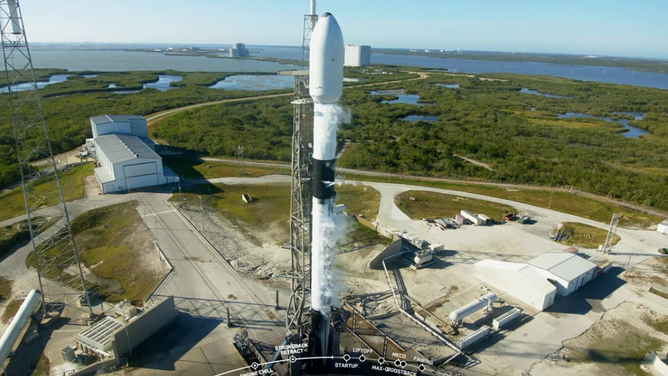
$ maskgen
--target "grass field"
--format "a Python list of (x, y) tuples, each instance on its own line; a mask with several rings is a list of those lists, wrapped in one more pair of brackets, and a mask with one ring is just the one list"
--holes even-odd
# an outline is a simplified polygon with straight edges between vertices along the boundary
[(251, 162), (245, 162), (242, 175), (240, 169), (236, 164), (217, 162), (206, 162), (189, 159), (165, 158), (165, 165), (173, 169), (176, 173), (185, 178), (198, 179), (204, 178), (208, 179), (213, 178), (246, 176), (247, 177), (256, 177), (280, 173), (287, 174), (291, 171), (288, 164), (288, 168), (270, 167), (265, 166)]
[(12, 281), (4, 277), (0, 277), (0, 297), (2, 300), (1, 304), (5, 307), (5, 309), (0, 319), (3, 323), (8, 323), (11, 318), (15, 315), (23, 301), (19, 300), (10, 299), (12, 291)]
[(30, 232), (29, 232), (27, 220), (12, 224), (14, 225), (8, 226), (0, 228), (0, 257), (3, 257), (17, 244), (30, 239)]
[(513, 207), (487, 201), (443, 194), (439, 193), (419, 191), (408, 191), (399, 195), (395, 198), (395, 202), (400, 209), (406, 214), (413, 219), (419, 220), (425, 218), (430, 219), (446, 217), (453, 217), (464, 209), (468, 210), (475, 214), (484, 214), (494, 220), (503, 220), (504, 215), (510, 212), (514, 213), (518, 212)]
[[(59, 176), (65, 201), (74, 201), (72, 200), (83, 198), (83, 178), (93, 174), (94, 164), (91, 162), (80, 165), (74, 167), (68, 171), (59, 173)], [(0, 195), (0, 221), (26, 214), (22, 189), (20, 186)], [(34, 197), (43, 199), (39, 206), (44, 207), (52, 206), (58, 204), (60, 200), (54, 175), (53, 174), (43, 178), (34, 187)], [(35, 202), (34, 198), (28, 202), (32, 206)]]
[[(240, 228), (249, 239), (253, 240), (257, 243), (261, 243), (254, 234), (270, 231), (279, 245), (289, 240), (290, 192), (290, 185), (282, 183), (274, 184), (253, 184), (241, 185), (207, 184), (190, 187), (182, 191), (184, 207), (199, 210), (200, 198), (203, 206), (207, 210), (215, 210)], [(335, 187), (337, 194), (337, 204), (344, 203), (349, 214), (362, 214), (367, 218), (374, 218), (378, 212), (380, 194), (373, 188), (348, 184)], [(254, 201), (246, 204), (241, 198), (242, 193), (248, 193)], [(179, 196), (177, 192), (170, 200), (175, 203), (179, 201)], [(350, 237), (361, 237), (369, 235), (355, 232)]]
[[(97, 278), (93, 277), (87, 278), (87, 286), (98, 284), (100, 297), (106, 301), (115, 302), (127, 299), (136, 304), (140, 304), (160, 281), (165, 272), (156, 272), (154, 268), (146, 265), (144, 253), (154, 251), (153, 245), (148, 244), (147, 240), (151, 236), (145, 228), (141, 218), (135, 208), (138, 202), (134, 201), (129, 203), (122, 203), (89, 211), (78, 216), (72, 223), (72, 228), (81, 262), (94, 273)], [(32, 254), (25, 260), (28, 266), (34, 266), (34, 259)], [(63, 268), (53, 268), (54, 272), (63, 272)], [(45, 250), (46, 254), (55, 250)]]
[(626, 228), (645, 228), (661, 222), (663, 218), (611, 204), (569, 193), (527, 189), (510, 190), (502, 187), (490, 186), (478, 184), (452, 183), (424, 180), (412, 177), (400, 178), (387, 178), (348, 174), (344, 174), (347, 180), (375, 181), (401, 184), (425, 186), (473, 193), (515, 201), (570, 214), (594, 220), (605, 223), (609, 223), (613, 213), (622, 211), (623, 215), (620, 221), (620, 226)]
[[(605, 244), (607, 233), (607, 231), (584, 224), (572, 222), (563, 223), (562, 230), (571, 233), (570, 238), (565, 241), (561, 242), (561, 244), (584, 247), (587, 248), (596, 248), (600, 245)], [(613, 245), (617, 243), (621, 238), (616, 234), (613, 240)]]
[(344, 204), (346, 207), (346, 212), (351, 215), (361, 215), (365, 218), (371, 220), (375, 219), (378, 213), (380, 201), (380, 194), (378, 191), (371, 187), (361, 185), (344, 184), (336, 186), (336, 204)]
[[(4, 257), (12, 248), (23, 242), (27, 242), (30, 238), (30, 233), (27, 220), (17, 222), (10, 226), (0, 227), (0, 257)], [(33, 228), (37, 235), (44, 231), (54, 223), (57, 221), (57, 218), (52, 218), (50, 223), (45, 220), (45, 218), (37, 217), (33, 217)]]
[[(183, 190), (183, 206), (189, 208), (198, 209), (200, 204), (199, 195), (203, 206), (207, 210), (215, 210), (243, 230), (250, 239), (256, 239), (253, 233), (265, 231), (273, 227), (280, 233), (275, 240), (281, 244), (289, 239), (290, 185), (282, 183), (278, 184), (252, 184), (244, 185), (206, 184), (193, 186)], [(244, 193), (249, 194), (253, 199), (252, 203), (246, 203), (241, 199)], [(177, 192), (171, 199), (172, 202), (178, 202), (179, 196)]]

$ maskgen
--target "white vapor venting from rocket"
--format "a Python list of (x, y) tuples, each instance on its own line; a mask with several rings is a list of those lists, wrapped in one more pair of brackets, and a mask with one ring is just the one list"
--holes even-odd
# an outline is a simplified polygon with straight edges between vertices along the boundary
[[(338, 296), (345, 288), (337, 279), (337, 274), (334, 268), (333, 263), (337, 243), (345, 239), (348, 231), (348, 224), (344, 215), (333, 215), (333, 205), (314, 205), (312, 215), (312, 253), (313, 257), (311, 261), (312, 285), (312, 303), (311, 308), (324, 313), (329, 312), (331, 307), (339, 305)], [(324, 120), (322, 124), (327, 126), (318, 131), (314, 130), (314, 146), (319, 144), (323, 146), (320, 150), (314, 150), (314, 158), (325, 160), (332, 160), (331, 156), (336, 154), (336, 132), (339, 124), (350, 122), (350, 114), (337, 104), (318, 104), (316, 108), (316, 117), (321, 115)], [(316, 141), (316, 137), (321, 138), (320, 142)], [(335, 184), (334, 180), (326, 183)]]

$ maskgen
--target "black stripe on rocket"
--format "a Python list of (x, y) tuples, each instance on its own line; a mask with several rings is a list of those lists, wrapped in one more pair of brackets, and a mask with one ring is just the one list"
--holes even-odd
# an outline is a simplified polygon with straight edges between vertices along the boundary
[(335, 184), (335, 173), (334, 169), (336, 160), (334, 159), (325, 161), (314, 159), (313, 170), (313, 197), (314, 197), (320, 200), (327, 200), (335, 197), (334, 182)]

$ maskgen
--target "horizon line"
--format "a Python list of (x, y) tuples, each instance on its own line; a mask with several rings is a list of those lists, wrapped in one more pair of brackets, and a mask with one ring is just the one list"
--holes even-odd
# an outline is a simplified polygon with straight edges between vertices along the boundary
[[(442, 50), (446, 52), (474, 52), (479, 53), (484, 52), (488, 53), (511, 54), (557, 55), (576, 56), (598, 58), (614, 58), (668, 61), (668, 57), (620, 55), (610, 55), (589, 53), (557, 52), (519, 51), (488, 50), (458, 49), (430, 48), (392, 47), (375, 47), (371, 46), (372, 50), (417, 50), (417, 52), (423, 52), (427, 50), (431, 52), (438, 53)], [(194, 46), (199, 45), (227, 46), (234, 43), (218, 43), (196, 42), (110, 42), (88, 41), (61, 41), (57, 42), (51, 41), (32, 41), (31, 44), (111, 44), (162, 45)], [(298, 45), (283, 45), (279, 44), (275, 45), (267, 44), (247, 44), (248, 46), (269, 47), (302, 48)]]

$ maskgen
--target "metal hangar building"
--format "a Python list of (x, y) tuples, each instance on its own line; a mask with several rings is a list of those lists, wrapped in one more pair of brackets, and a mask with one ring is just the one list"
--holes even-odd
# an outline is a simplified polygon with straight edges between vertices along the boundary
[(90, 118), (92, 131), (94, 138), (87, 140), (88, 149), (96, 159), (95, 176), (104, 194), (128, 191), (134, 189), (171, 183), (178, 181), (178, 176), (169, 169), (163, 166), (162, 159), (155, 151), (155, 144), (148, 137), (146, 121), (143, 117), (136, 115), (105, 115)]

